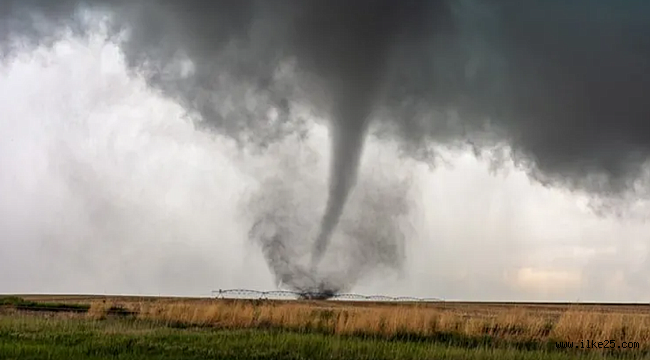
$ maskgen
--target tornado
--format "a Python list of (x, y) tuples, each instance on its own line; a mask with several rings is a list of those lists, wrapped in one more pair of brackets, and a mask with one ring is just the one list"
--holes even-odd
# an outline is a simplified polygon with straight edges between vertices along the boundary
[[(331, 142), (329, 172), (323, 180), (328, 191), (324, 212), (315, 214), (313, 202), (298, 208), (294, 186), (278, 186), (291, 176), (287, 173), (263, 184), (256, 202), (247, 204), (254, 235), (278, 281), (297, 289), (319, 287), (319, 274), (305, 270), (305, 261), (316, 267), (325, 254), (332, 254), (339, 235), (350, 247), (362, 249), (354, 260), (367, 253), (367, 270), (382, 262), (395, 269), (402, 265), (399, 230), (392, 219), (395, 215), (393, 189), (380, 192), (393, 200), (369, 205), (367, 214), (381, 214), (386, 238), (376, 243), (377, 232), (362, 221), (345, 221), (356, 192), (368, 194), (356, 181), (366, 181), (358, 173), (368, 133), (379, 134), (398, 143), (404, 155), (428, 162), (431, 148), (469, 144), (487, 152), (495, 146), (507, 145), (517, 166), (539, 183), (581, 193), (605, 203), (622, 198), (629, 205), (637, 198), (650, 196), (650, 100), (650, 36), (650, 2), (645, 0), (611, 1), (575, 0), (268, 0), (0, 0), (0, 59), (9, 59), (13, 53), (49, 45), (69, 33), (82, 34), (89, 11), (110, 16), (109, 33), (117, 38), (128, 66), (151, 86), (183, 106), (202, 128), (217, 131), (252, 149), (263, 150), (305, 130), (291, 109), (308, 107), (327, 121)], [(346, 275), (331, 288), (346, 289), (361, 272), (352, 261), (348, 267), (330, 264)], [(191, 72), (175, 71), (183, 61), (191, 64)], [(268, 113), (276, 113), (279, 120), (270, 120)], [(361, 211), (351, 218), (370, 216)], [(365, 186), (380, 186), (369, 180)]]
[(373, 109), (379, 97), (391, 51), (396, 40), (407, 33), (410, 27), (418, 23), (417, 14), (423, 12), (426, 3), (421, 1), (407, 1), (403, 3), (387, 0), (361, 0), (353, 3), (346, 1), (312, 2), (305, 6), (304, 11), (297, 15), (295, 45), (300, 65), (309, 72), (319, 76), (330, 100), (330, 112), (331, 161), (328, 198), (318, 235), (314, 243), (311, 265), (314, 270), (326, 251), (332, 235), (344, 210), (347, 199), (356, 183), (358, 169)]
[(327, 248), (329, 240), (339, 221), (349, 194), (356, 182), (359, 163), (362, 153), (365, 136), (368, 125), (368, 105), (356, 102), (352, 100), (342, 100), (339, 106), (336, 119), (331, 128), (332, 132), (332, 159), (330, 169), (330, 177), (329, 194), (325, 212), (321, 224), (319, 234), (315, 241), (312, 257), (312, 268), (316, 268)]

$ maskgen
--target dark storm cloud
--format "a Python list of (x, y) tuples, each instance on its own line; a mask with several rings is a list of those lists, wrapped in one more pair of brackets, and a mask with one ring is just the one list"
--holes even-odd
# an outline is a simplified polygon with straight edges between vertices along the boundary
[[(639, 171), (649, 152), (650, 78), (650, 3), (640, 0), (612, 1), (497, 1), (493, 0), (421, 1), (364, 0), (358, 1), (283, 0), (274, 2), (225, 0), (209, 1), (85, 1), (5, 0), (1, 1), (3, 37), (9, 29), (33, 37), (50, 28), (25, 22), (29, 14), (40, 14), (58, 23), (70, 18), (79, 5), (92, 5), (115, 10), (117, 23), (131, 27), (131, 38), (123, 45), (134, 68), (146, 64), (155, 69), (175, 61), (180, 50), (195, 62), (195, 73), (188, 77), (168, 77), (150, 71), (150, 80), (189, 107), (204, 114), (203, 121), (240, 135), (258, 127), (265, 137), (282, 136), (282, 132), (266, 123), (265, 111), (271, 106), (286, 111), (294, 98), (307, 98), (321, 105), (326, 94), (329, 112), (358, 112), (353, 118), (338, 121), (362, 133), (370, 109), (379, 109), (405, 141), (448, 141), (491, 130), (510, 142), (521, 158), (533, 163), (537, 176), (593, 190), (622, 190)], [(274, 73), (281, 60), (296, 57), (301, 70), (320, 75), (325, 92), (305, 92), (274, 82)], [(225, 112), (218, 105), (220, 90), (228, 78), (245, 80), (269, 102)], [(590, 181), (592, 174), (601, 175), (601, 182)]]
[[(511, 146), (517, 161), (537, 180), (597, 194), (618, 194), (634, 188), (650, 152), (650, 35), (650, 5), (647, 1), (561, 0), (445, 0), (292, 0), (262, 1), (246, 0), (184, 1), (2, 0), (0, 4), (3, 38), (8, 38), (9, 30), (32, 39), (47, 38), (60, 22), (72, 23), (81, 5), (113, 10), (116, 29), (129, 28), (129, 37), (122, 45), (130, 65), (148, 78), (148, 82), (183, 104), (187, 110), (201, 114), (201, 125), (227, 133), (245, 143), (268, 144), (302, 127), (289, 121), (293, 105), (306, 102), (330, 119), (332, 150), (329, 197), (314, 251), (315, 261), (320, 258), (342, 214), (347, 197), (355, 183), (364, 140), (373, 118), (391, 135), (402, 139), (406, 149), (419, 152), (431, 143), (450, 143), (467, 140), (481, 147), (505, 141)], [(193, 62), (193, 73), (170, 71), (185, 56)], [(268, 110), (276, 110), (280, 121), (269, 121)], [(294, 62), (296, 71), (279, 72)], [(33, 15), (52, 21), (46, 27), (44, 21)]]
[[(650, 89), (650, 41), (646, 35), (650, 29), (650, 3), (639, 1), (610, 2), (606, 1), (507, 1), (494, 3), (490, 11), (481, 16), (477, 26), (467, 25), (466, 32), (474, 31), (471, 42), (459, 41), (455, 44), (466, 44), (469, 50), (455, 52), (459, 66), (447, 68), (447, 74), (457, 76), (441, 82), (441, 76), (433, 77), (431, 83), (445, 97), (432, 97), (445, 100), (440, 107), (460, 110), (464, 127), (479, 128), (488, 117), (494, 127), (503, 131), (519, 156), (533, 163), (535, 175), (541, 180), (548, 180), (593, 191), (619, 191), (630, 187), (630, 181), (642, 172), (641, 164), (647, 160), (650, 147), (650, 104), (646, 95)], [(474, 77), (466, 76), (473, 61), (477, 64)], [(487, 29), (480, 29), (483, 23), (493, 24)], [(480, 63), (480, 55), (491, 60)], [(483, 44), (480, 48), (471, 44)]]

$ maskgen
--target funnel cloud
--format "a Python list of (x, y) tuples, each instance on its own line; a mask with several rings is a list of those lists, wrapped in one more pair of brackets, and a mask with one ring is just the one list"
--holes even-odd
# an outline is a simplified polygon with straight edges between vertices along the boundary
[[(305, 129), (300, 110), (308, 107), (317, 118), (327, 119), (331, 140), (329, 191), (321, 215), (306, 215), (288, 199), (296, 196), (289, 187), (279, 192), (274, 182), (265, 183), (257, 200), (248, 205), (262, 209), (250, 233), (258, 241), (280, 282), (298, 288), (318, 286), (324, 275), (314, 270), (340, 236), (360, 245), (368, 232), (358, 233), (363, 221), (347, 226), (343, 222), (359, 173), (365, 141), (370, 133), (397, 140), (406, 154), (420, 156), (433, 146), (470, 143), (480, 152), (505, 143), (512, 149), (512, 159), (536, 181), (590, 194), (596, 199), (648, 196), (650, 141), (650, 100), (650, 36), (650, 5), (647, 1), (539, 0), (437, 0), (280, 0), (272, 2), (249, 0), (184, 1), (0, 0), (1, 50), (6, 58), (24, 47), (50, 44), (63, 31), (83, 32), (84, 13), (98, 11), (110, 18), (110, 32), (118, 38), (131, 69), (182, 106), (204, 129), (229, 135), (243, 147), (263, 151)], [(335, 290), (349, 287), (362, 272), (348, 265), (339, 277), (352, 280), (327, 280)], [(400, 251), (377, 244), (363, 247), (367, 251), (379, 251), (386, 255)], [(312, 250), (309, 267), (298, 260), (303, 246)], [(391, 236), (400, 237), (398, 230), (385, 230)], [(385, 215), (385, 222), (392, 224), (392, 216)]]
[[(350, 195), (335, 232), (331, 234), (327, 248), (317, 269), (312, 269), (313, 255), (313, 240), (320, 230), (316, 225), (322, 216), (328, 194), (324, 191), (327, 187), (324, 175), (328, 169), (318, 167), (319, 162), (307, 147), (290, 138), (285, 144), (293, 144), (292, 148), (299, 149), (292, 157), (276, 154), (274, 145), (269, 150), (277, 158), (276, 171), (263, 177), (259, 188), (243, 204), (241, 212), (254, 220), (248, 236), (254, 243), (260, 245), (279, 286), (286, 287), (302, 292), (329, 294), (351, 290), (355, 284), (365, 278), (375, 278), (380, 274), (400, 274), (406, 261), (407, 236), (412, 235), (409, 220), (415, 207), (410, 201), (411, 182), (410, 177), (398, 178), (390, 171), (361, 164), (358, 175), (359, 184)], [(378, 144), (370, 138), (371, 149)], [(373, 158), (377, 161), (377, 154), (370, 153)]]

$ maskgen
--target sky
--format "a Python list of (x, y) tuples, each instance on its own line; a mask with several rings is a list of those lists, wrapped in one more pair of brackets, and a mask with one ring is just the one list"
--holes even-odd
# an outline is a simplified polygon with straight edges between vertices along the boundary
[[(248, 200), (264, 178), (278, 174), (292, 183), (304, 204), (322, 208), (327, 187), (329, 149), (328, 130), (318, 118), (310, 119), (307, 137), (289, 137), (260, 154), (239, 152), (232, 139), (197, 128), (180, 105), (149, 87), (141, 76), (129, 71), (120, 48), (99, 30), (84, 37), (70, 35), (52, 46), (20, 51), (0, 63), (0, 266), (0, 293), (81, 293), (207, 296), (215, 289), (242, 288), (271, 291), (276, 286), (259, 247), (247, 238), (252, 219), (246, 210)], [(392, 187), (399, 179), (410, 182), (406, 197), (412, 207), (405, 225), (407, 263), (403, 272), (369, 275), (354, 286), (352, 293), (434, 297), (450, 300), (577, 301), (646, 301), (650, 295), (648, 252), (650, 240), (649, 207), (642, 203), (631, 218), (602, 217), (592, 211), (585, 195), (540, 185), (512, 165), (493, 172), (488, 162), (463, 149), (439, 149), (444, 159), (433, 166), (400, 156), (395, 143), (369, 136), (361, 161), (357, 193), (370, 181)]]

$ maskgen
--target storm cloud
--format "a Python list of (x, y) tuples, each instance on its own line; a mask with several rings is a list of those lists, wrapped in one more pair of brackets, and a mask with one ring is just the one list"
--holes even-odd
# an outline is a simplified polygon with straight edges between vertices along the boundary
[[(148, 74), (149, 81), (180, 101), (187, 108), (202, 114), (201, 121), (240, 136), (264, 137), (267, 141), (289, 130), (279, 122), (270, 124), (265, 114), (271, 107), (282, 113), (301, 100), (329, 108), (343, 97), (363, 108), (380, 110), (377, 118), (385, 120), (404, 140), (425, 144), (429, 141), (448, 142), (475, 136), (474, 142), (507, 140), (517, 153), (538, 177), (594, 191), (623, 190), (639, 174), (647, 157), (649, 131), (645, 131), (650, 105), (645, 96), (650, 85), (650, 41), (645, 35), (650, 28), (650, 5), (641, 0), (616, 3), (605, 1), (504, 1), (482, 0), (444, 1), (393, 1), (389, 0), (337, 1), (279, 1), (272, 4), (260, 1), (90, 1), (5, 1), (1, 1), (3, 37), (8, 39), (10, 32), (39, 42), (52, 36), (57, 24), (74, 25), (82, 7), (113, 11), (115, 29), (129, 29), (123, 45), (132, 66)], [(234, 84), (236, 88), (261, 94), (256, 104), (245, 104), (246, 96), (224, 96), (224, 89)], [(192, 64), (190, 72), (171, 71), (185, 57)], [(285, 70), (294, 59), (297, 67), (288, 74)], [(323, 81), (314, 82), (314, 75)]]
[[(345, 204), (355, 184), (366, 134), (371, 131), (400, 141), (405, 153), (434, 160), (429, 150), (433, 145), (470, 143), (480, 152), (505, 143), (510, 147), (516, 164), (542, 183), (584, 191), (596, 196), (647, 195), (650, 103), (645, 95), (650, 91), (650, 38), (650, 5), (644, 1), (529, 1), (463, 0), (459, 1), (335, 0), (283, 0), (275, 2), (246, 0), (188, 1), (6, 1), (0, 2), (4, 54), (10, 57), (16, 49), (51, 41), (61, 29), (79, 33), (85, 10), (105, 11), (133, 71), (145, 77), (149, 84), (177, 101), (201, 126), (231, 136), (241, 144), (261, 150), (304, 129), (305, 124), (295, 112), (307, 107), (329, 124), (332, 143), (329, 196), (315, 244), (314, 258), (319, 259), (344, 213)], [(272, 185), (262, 196), (274, 204)]]

